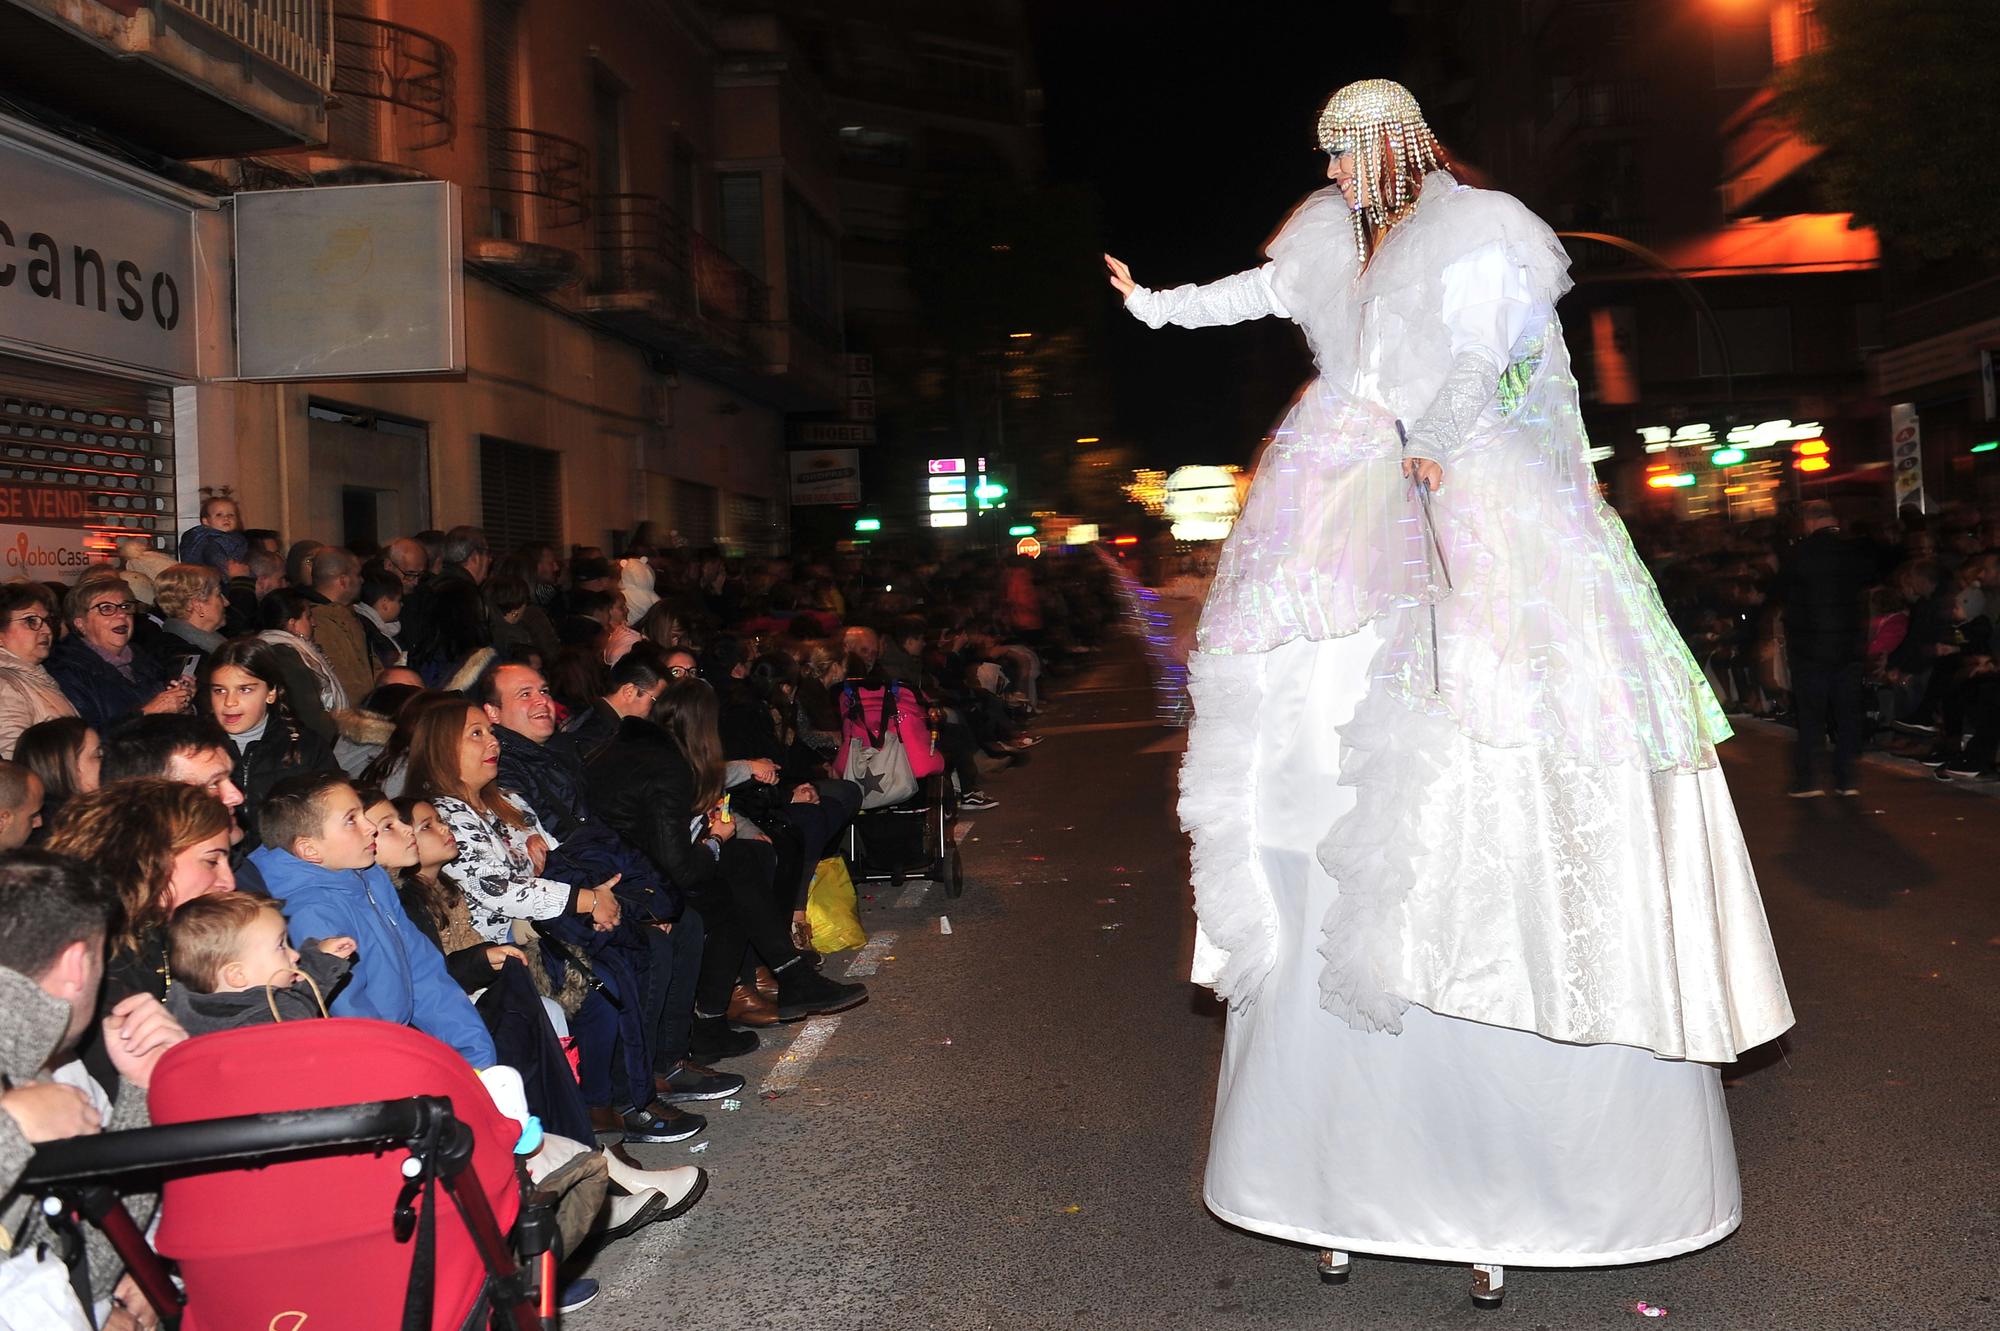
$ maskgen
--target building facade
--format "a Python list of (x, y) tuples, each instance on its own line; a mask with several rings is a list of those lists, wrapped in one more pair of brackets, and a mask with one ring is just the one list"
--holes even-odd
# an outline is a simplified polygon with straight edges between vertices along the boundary
[[(36, 37), (0, 51), (0, 64), (101, 61), (109, 78), (50, 77), (12, 134), (62, 143), (103, 136), (150, 166), (142, 182), (203, 221), (185, 286), (206, 357), (137, 365), (145, 423), (164, 450), (160, 537), (193, 520), (203, 490), (226, 487), (241, 500), (247, 524), (363, 547), (405, 532), (466, 522), (487, 526), (498, 548), (539, 539), (615, 550), (640, 521), (686, 542), (760, 551), (782, 548), (789, 530), (783, 444), (787, 414), (830, 407), (842, 388), (835, 138), (824, 96), (775, 14), (666, 0), (338, 0), (170, 0), (165, 4), (0, 0), (0, 26)], [(234, 268), (231, 196), (293, 189), (310, 209), (328, 190), (426, 180), (451, 182), (462, 277), (458, 366), (344, 376), (305, 364), (252, 383), (236, 376), (235, 313), (262, 300), (257, 270)], [(194, 91), (152, 119), (125, 70), (180, 58), (156, 80)], [(331, 245), (296, 262), (332, 282), (352, 256)], [(191, 34), (178, 46), (152, 29), (176, 23)], [(261, 40), (299, 68), (258, 57)]]
[[(1410, 6), (1431, 56), (1415, 73), (1447, 145), (1489, 183), (1518, 194), (1565, 236), (1578, 286), (1561, 307), (1600, 470), (1621, 508), (1689, 516), (1761, 517), (1806, 494), (1881, 495), (1881, 517), (1889, 514), (1889, 424), (1868, 365), (1884, 340), (1881, 259), (1875, 234), (1823, 203), (1812, 167), (1818, 153), (1775, 108), (1783, 67), (1820, 41), (1809, 0), (1744, 0), (1726, 5), (1643, 0), (1517, 0), (1496, 4), (1442, 2)], [(1827, 466), (1798, 471), (1793, 445), (1823, 439)]]

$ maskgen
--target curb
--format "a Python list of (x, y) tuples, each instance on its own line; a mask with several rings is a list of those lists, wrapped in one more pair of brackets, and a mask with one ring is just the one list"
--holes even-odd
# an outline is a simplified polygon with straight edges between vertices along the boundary
[[(2000, 799), (2000, 782), (1981, 782), (1968, 780), (1940, 779), (1935, 771), (1915, 759), (1877, 751), (1864, 751), (1860, 760), (1864, 765), (1905, 775), (1922, 777), (1935, 786), (1946, 787), (1983, 798)], [(1796, 728), (1769, 720), (1740, 714), (1727, 717), (1732, 727), (1739, 731), (1757, 733), (1791, 742), (1796, 739)]]

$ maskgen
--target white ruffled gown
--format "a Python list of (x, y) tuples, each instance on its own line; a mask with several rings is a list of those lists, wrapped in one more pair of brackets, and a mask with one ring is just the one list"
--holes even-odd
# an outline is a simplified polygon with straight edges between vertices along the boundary
[[(1201, 326), (1277, 314), (1302, 324), (1320, 369), (1267, 445), (1245, 510), (1223, 551), (1188, 668), (1195, 713), (1182, 774), (1181, 818), (1192, 839), (1197, 931), (1194, 973), (1231, 1004), (1204, 1194), (1216, 1215), (1256, 1232), (1346, 1251), (1495, 1264), (1582, 1266), (1653, 1260), (1714, 1243), (1740, 1223), (1740, 1193), (1718, 1067), (1792, 1023), (1754, 877), (1713, 747), (1730, 731), (1593, 476), (1554, 303), (1567, 288), (1567, 258), (1549, 229), (1508, 195), (1467, 188), (1439, 171), (1357, 280), (1350, 219), (1337, 190), (1310, 195), (1269, 244), (1270, 264), (1204, 286), (1132, 293), (1127, 308), (1151, 325)], [(1419, 511), (1400, 473), (1399, 419), (1410, 426), (1410, 451), (1445, 465), (1433, 513), (1443, 560), (1428, 553)]]

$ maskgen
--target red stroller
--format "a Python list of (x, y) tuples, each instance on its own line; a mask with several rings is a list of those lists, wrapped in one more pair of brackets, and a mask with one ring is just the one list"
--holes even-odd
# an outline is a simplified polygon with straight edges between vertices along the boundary
[[(451, 1048), (414, 1030), (377, 1021), (338, 1018), (255, 1027), (200, 1037), (169, 1051), (155, 1072), (149, 1102), (155, 1127), (49, 1143), (38, 1150), (19, 1187), (56, 1202), (72, 1226), (87, 1218), (107, 1234), (168, 1325), (191, 1331), (356, 1327), (467, 1331), (492, 1323), (526, 1331), (555, 1326), (555, 1227), (551, 1210), (524, 1192), (511, 1151), (520, 1127), (500, 1113), (469, 1066)], [(164, 1179), (156, 1256), (107, 1181), (117, 1178), (130, 1190)], [(179, 1272), (185, 1295), (169, 1279), (167, 1261)]]

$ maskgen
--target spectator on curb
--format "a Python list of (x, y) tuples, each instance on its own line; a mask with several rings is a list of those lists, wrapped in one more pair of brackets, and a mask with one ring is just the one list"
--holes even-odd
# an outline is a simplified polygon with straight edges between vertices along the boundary
[(407, 655), (401, 640), (402, 631), (401, 616), (405, 592), (402, 580), (396, 572), (379, 564), (369, 564), (362, 569), (359, 590), (352, 609), (362, 624), (375, 671), (406, 665)]
[(1866, 592), (1873, 572), (1866, 554), (1845, 539), (1831, 504), (1811, 500), (1802, 509), (1805, 537), (1785, 555), (1773, 593), (1783, 609), (1785, 641), (1797, 727), (1791, 795), (1802, 798), (1822, 794), (1816, 772), (1820, 753), (1830, 732), (1833, 744), (1832, 775), (1834, 788), (1843, 795), (1856, 794), (1857, 765), (1864, 738), (1863, 666), (1867, 632)]
[(17, 582), (0, 585), (0, 757), (12, 757), (24, 730), (42, 722), (63, 717), (76, 717), (77, 710), (44, 664), (52, 653), (59, 626), (53, 596), (40, 584)]
[(337, 547), (323, 547), (313, 559), (313, 593), (317, 599), (310, 612), (312, 642), (319, 648), (349, 701), (363, 698), (374, 686), (376, 671), (365, 624), (353, 608), (361, 590), (361, 565), (352, 553)]
[(493, 637), (481, 588), (491, 568), (492, 559), (484, 531), (474, 526), (459, 526), (446, 533), (439, 546), (440, 571), (405, 598), (403, 620), (410, 664), (432, 686), (453, 672), (473, 652), (492, 645)]
[(54, 646), (47, 668), (79, 714), (101, 732), (128, 716), (188, 711), (192, 694), (192, 680), (174, 677), (155, 656), (132, 641), (136, 605), (126, 582), (116, 574), (99, 573), (86, 576), (67, 592), (63, 609), (72, 633)]
[(203, 565), (213, 570), (219, 582), (231, 576), (231, 566), (246, 563), (250, 547), (242, 529), (239, 507), (235, 499), (224, 493), (203, 498), (198, 523), (181, 534), (179, 541), (179, 559), (185, 563)]
[(161, 571), (155, 578), (156, 607), (163, 618), (163, 632), (155, 645), (165, 662), (176, 675), (185, 673), (184, 666), (189, 659), (198, 660), (219, 647), (225, 641), (220, 631), (228, 613), (228, 603), (223, 593), (221, 576), (206, 564), (177, 563)]
[(30, 844), (40, 844), (70, 798), (96, 790), (101, 782), (102, 743), (98, 733), (79, 717), (65, 716), (37, 723), (23, 732), (13, 759), (33, 771), (41, 781), (44, 792), (40, 833), (30, 838)]

